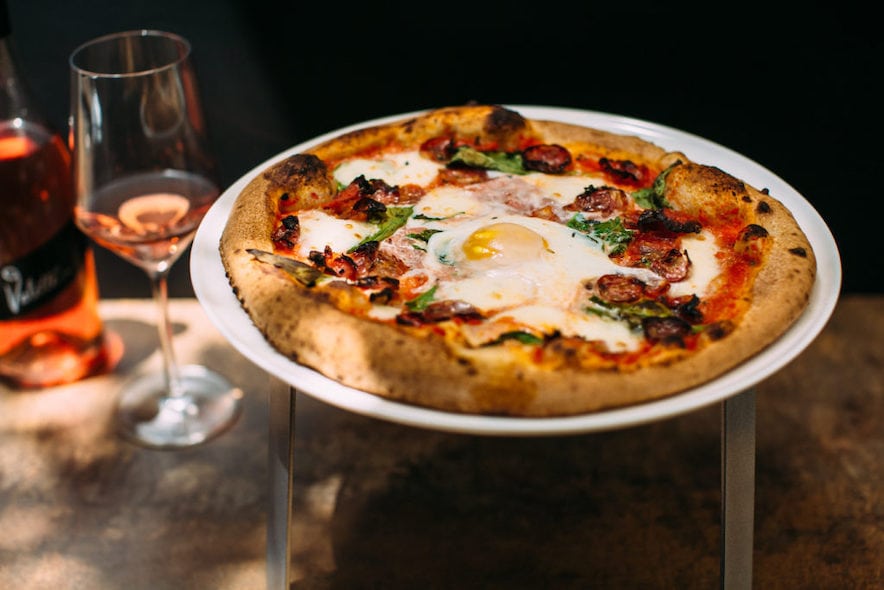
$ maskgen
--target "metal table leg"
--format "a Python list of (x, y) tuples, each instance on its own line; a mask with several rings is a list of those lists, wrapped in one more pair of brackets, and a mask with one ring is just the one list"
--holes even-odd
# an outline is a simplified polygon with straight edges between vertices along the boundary
[(291, 526), (295, 412), (295, 390), (273, 379), (269, 394), (269, 438), (268, 442), (269, 456), (269, 507), (267, 521), (267, 590), (289, 590), (290, 584)]
[(752, 588), (755, 475), (755, 391), (751, 389), (725, 400), (722, 405), (721, 488), (721, 588), (728, 590)]
[[(755, 390), (747, 390), (724, 401), (722, 405), (721, 460), (721, 587), (726, 590), (752, 589), (755, 473)], [(267, 525), (267, 590), (290, 589), (292, 487), (296, 389), (275, 382), (269, 394), (269, 465), (270, 501)]]

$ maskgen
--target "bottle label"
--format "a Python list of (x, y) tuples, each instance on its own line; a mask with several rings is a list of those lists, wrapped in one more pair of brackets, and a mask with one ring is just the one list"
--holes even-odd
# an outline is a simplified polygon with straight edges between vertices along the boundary
[(84, 256), (88, 241), (72, 220), (48, 241), (35, 250), (13, 262), (0, 267), (0, 320), (14, 318), (28, 313), (38, 308), (66, 288), (78, 275), (84, 263)]

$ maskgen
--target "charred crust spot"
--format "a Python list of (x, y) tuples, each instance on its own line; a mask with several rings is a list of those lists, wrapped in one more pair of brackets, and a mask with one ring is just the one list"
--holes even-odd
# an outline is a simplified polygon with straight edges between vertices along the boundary
[(749, 224), (741, 231), (740, 238), (742, 240), (748, 240), (768, 237), (769, 233), (764, 227), (756, 224)]
[(301, 206), (302, 202), (323, 200), (334, 194), (334, 183), (326, 165), (317, 155), (300, 153), (291, 156), (271, 167), (264, 173), (264, 177), (268, 184), (267, 195), (276, 199), (278, 204), (279, 210), (283, 213)]
[(472, 376), (478, 375), (478, 371), (474, 365), (468, 360), (463, 358), (456, 358), (456, 363), (462, 366), (465, 370), (467, 375)]
[(801, 247), (796, 247), (788, 249), (789, 253), (802, 258), (806, 258), (807, 256), (807, 252), (805, 248)]
[(295, 154), (272, 167), (265, 173), (265, 177), (272, 183), (283, 186), (289, 183), (294, 179), (299, 178), (306, 180), (308, 182), (318, 180), (325, 180), (327, 173), (327, 169), (323, 161), (313, 154)]
[(752, 201), (751, 197), (749, 195), (745, 195), (742, 197), (742, 201), (747, 203), (751, 203)]
[(734, 177), (715, 166), (698, 165), (700, 175), (699, 178), (704, 179), (708, 182), (712, 190), (719, 194), (724, 194), (729, 193), (735, 196), (739, 194), (747, 194), (746, 185), (740, 180)]
[(733, 331), (734, 327), (730, 321), (725, 320), (710, 324), (705, 328), (705, 333), (711, 340), (716, 341), (724, 338)]
[(770, 204), (766, 201), (761, 200), (756, 207), (756, 212), (763, 214), (770, 213), (772, 211)]
[(549, 341), (547, 347), (551, 354), (563, 360), (566, 365), (574, 365), (579, 362), (579, 352), (589, 345), (587, 342), (581, 339), (574, 337), (565, 337), (558, 334)]
[(403, 130), (407, 133), (413, 133), (416, 122), (417, 122), (415, 118), (412, 118), (402, 123)]
[(527, 125), (525, 119), (518, 113), (499, 106), (494, 106), (485, 121), (483, 130), (487, 133), (493, 136), (504, 136), (522, 131)]
[(769, 188), (765, 187), (763, 188), (762, 188), (760, 192), (763, 194), (768, 195), (770, 194)]

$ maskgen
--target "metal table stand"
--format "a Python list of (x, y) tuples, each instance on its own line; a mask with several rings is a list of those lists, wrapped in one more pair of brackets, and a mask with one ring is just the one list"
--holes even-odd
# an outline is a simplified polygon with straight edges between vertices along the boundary
[[(750, 389), (721, 401), (721, 550), (720, 587), (727, 590), (743, 590), (752, 588), (755, 473), (755, 391)], [(269, 480), (270, 502), (267, 525), (267, 590), (289, 590), (291, 582), (292, 513), (293, 465), (294, 456), (296, 389), (281, 384), (271, 388), (269, 408)]]

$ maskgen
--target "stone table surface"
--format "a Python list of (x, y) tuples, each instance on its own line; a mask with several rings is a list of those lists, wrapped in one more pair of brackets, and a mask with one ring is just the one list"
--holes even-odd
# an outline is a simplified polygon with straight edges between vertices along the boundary
[[(428, 431), (353, 414), (297, 393), (293, 519), (293, 589), (408, 588), (712, 588), (718, 585), (720, 538), (720, 405), (654, 423), (601, 433), (533, 438), (488, 437)], [(128, 299), (101, 302), (108, 331), (126, 344), (115, 371), (71, 385), (29, 393), (0, 388), (0, 589), (265, 589), (268, 488), (268, 397), (288, 392), (226, 343), (194, 299), (175, 299), (171, 306), (180, 361), (205, 363), (221, 372), (245, 390), (244, 409), (239, 422), (218, 438), (191, 450), (159, 451), (136, 447), (114, 434), (113, 413), (116, 391), (131, 374), (159, 365), (151, 302)], [(845, 295), (823, 333), (794, 362), (757, 386), (756, 493), (754, 580), (756, 588), (883, 588), (884, 580), (884, 296)]]

